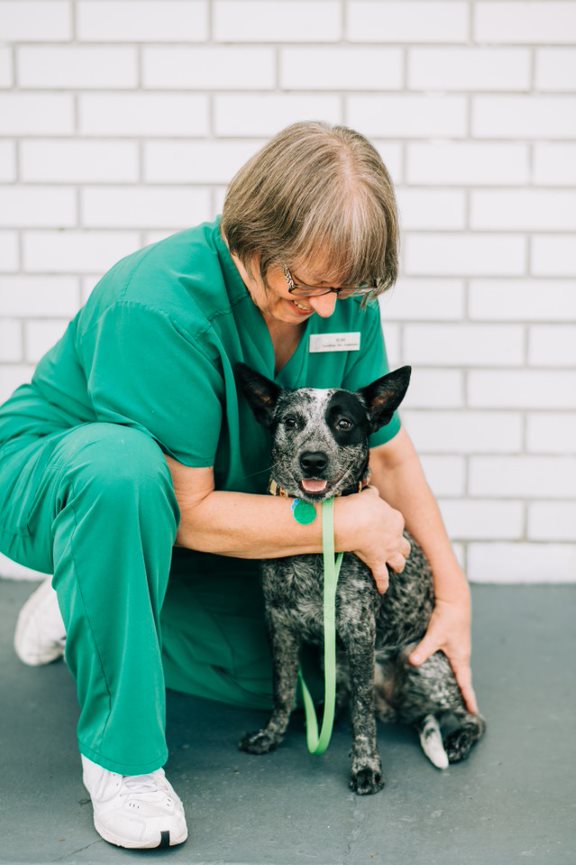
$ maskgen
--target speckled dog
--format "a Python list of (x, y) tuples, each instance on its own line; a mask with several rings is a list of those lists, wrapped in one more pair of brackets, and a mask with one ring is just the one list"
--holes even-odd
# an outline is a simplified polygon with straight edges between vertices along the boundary
[[(481, 716), (468, 713), (447, 658), (439, 651), (417, 669), (409, 664), (406, 657), (426, 632), (434, 601), (431, 572), (421, 550), (411, 537), (412, 551), (402, 574), (391, 574), (389, 590), (380, 597), (369, 569), (353, 553), (344, 556), (337, 588), (336, 613), (339, 703), (349, 694), (353, 732), (351, 788), (358, 794), (373, 794), (384, 786), (376, 739), (376, 716), (416, 726), (424, 752), (438, 769), (465, 758), (486, 727)], [(370, 433), (387, 424), (406, 393), (411, 370), (407, 366), (381, 378), (356, 393), (343, 390), (285, 390), (241, 363), (237, 368), (238, 382), (259, 421), (272, 430), (272, 489), (311, 502), (357, 492), (367, 482)], [(321, 555), (302, 555), (264, 561), (262, 565), (264, 597), (274, 663), (274, 710), (266, 727), (241, 739), (240, 748), (256, 755), (275, 749), (284, 738), (293, 705), (301, 644), (323, 642), (323, 567)]]

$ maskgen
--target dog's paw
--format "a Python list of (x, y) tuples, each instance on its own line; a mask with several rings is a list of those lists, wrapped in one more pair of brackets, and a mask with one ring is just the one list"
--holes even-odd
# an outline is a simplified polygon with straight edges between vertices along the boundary
[(449, 763), (454, 763), (462, 761), (468, 757), (472, 747), (478, 737), (478, 732), (476, 727), (472, 725), (464, 725), (447, 735), (444, 744)]
[(248, 753), (255, 754), (265, 754), (270, 752), (277, 748), (279, 741), (264, 729), (252, 733), (246, 734), (239, 743), (239, 749)]
[(376, 768), (365, 766), (364, 767), (352, 772), (350, 783), (350, 787), (357, 795), (371, 795), (380, 791), (385, 786), (385, 781), (383, 777), (381, 768)]

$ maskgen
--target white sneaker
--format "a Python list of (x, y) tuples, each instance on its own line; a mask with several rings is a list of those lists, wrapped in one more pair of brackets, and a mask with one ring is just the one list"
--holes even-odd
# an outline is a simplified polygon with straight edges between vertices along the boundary
[(108, 842), (121, 847), (141, 849), (175, 846), (186, 841), (188, 834), (183, 805), (165, 776), (164, 769), (159, 769), (149, 774), (133, 776), (124, 776), (107, 770), (82, 755), (83, 782), (91, 797), (94, 811), (94, 825), (98, 833)]
[(48, 577), (34, 592), (23, 605), (18, 617), (14, 639), (15, 652), (23, 663), (33, 666), (44, 665), (56, 660), (64, 655), (66, 635), (65, 628), (58, 604), (56, 593), (51, 584), (51, 577)]

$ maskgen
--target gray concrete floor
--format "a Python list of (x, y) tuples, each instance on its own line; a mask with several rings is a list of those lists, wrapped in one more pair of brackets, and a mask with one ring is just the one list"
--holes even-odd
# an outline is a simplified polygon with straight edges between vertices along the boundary
[(40, 668), (27, 668), (14, 657), (11, 642), (18, 609), (35, 585), (0, 580), (0, 863), (111, 863), (145, 858), (189, 865), (435, 865), (576, 865), (576, 680), (576, 586), (520, 587), (474, 586), (474, 665), (476, 690), (490, 729), (468, 761), (440, 773), (424, 759), (411, 729), (382, 725), (379, 739), (388, 785), (377, 796), (361, 798), (347, 790), (350, 732), (346, 723), (337, 729), (327, 754), (318, 759), (307, 754), (301, 719), (295, 718), (284, 746), (271, 756), (253, 757), (236, 751), (238, 735), (261, 724), (265, 712), (239, 710), (170, 692), (168, 702), (169, 777), (185, 804), (191, 833), (187, 844), (168, 851), (128, 852), (108, 845), (93, 830), (90, 803), (81, 782), (80, 762), (75, 745), (76, 701), (72, 679), (63, 662)]

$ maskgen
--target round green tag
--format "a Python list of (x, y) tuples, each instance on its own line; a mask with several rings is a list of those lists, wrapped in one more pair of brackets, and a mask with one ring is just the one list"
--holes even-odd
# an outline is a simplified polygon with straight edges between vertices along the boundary
[(291, 506), (294, 518), (299, 524), (304, 525), (311, 524), (316, 518), (316, 509), (312, 503), (297, 499), (293, 501)]

